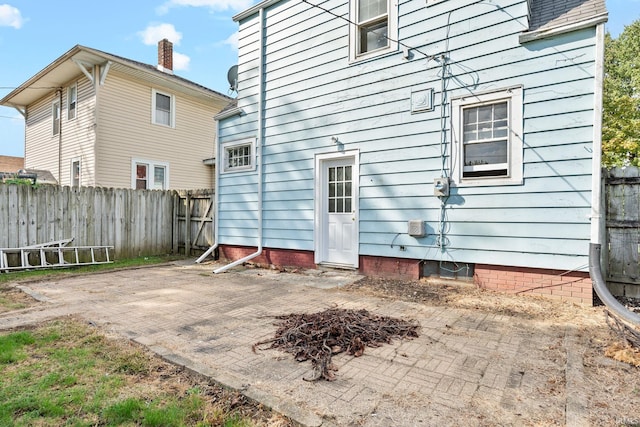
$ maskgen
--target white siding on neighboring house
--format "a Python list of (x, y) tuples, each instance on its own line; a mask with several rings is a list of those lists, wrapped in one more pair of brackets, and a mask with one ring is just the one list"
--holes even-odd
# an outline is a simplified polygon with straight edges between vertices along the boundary
[[(99, 92), (98, 115), (100, 119), (97, 135), (96, 148), (98, 168), (97, 173), (97, 185), (106, 184), (117, 187), (132, 187), (132, 160), (143, 159), (150, 162), (165, 163), (170, 167), (169, 187), (176, 189), (210, 188), (213, 184), (212, 168), (203, 164), (203, 159), (213, 157), (215, 146), (215, 122), (213, 117), (224, 105), (208, 105), (203, 102), (172, 91), (166, 88), (156, 87), (112, 70)], [(167, 94), (171, 94), (175, 99), (175, 128), (152, 123), (152, 94), (154, 89)]]
[(32, 169), (49, 170), (57, 180), (60, 178), (58, 165), (59, 149), (59, 140), (58, 135), (53, 135), (52, 110), (52, 105), (54, 101), (59, 99), (57, 92), (53, 92), (27, 108), (27, 116), (25, 122), (25, 168)]
[[(413, 47), (407, 60), (402, 50), (363, 62), (349, 63), (348, 23), (305, 3), (282, 1), (266, 9), (264, 124), (264, 247), (314, 251), (314, 155), (345, 150), (360, 150), (359, 254), (364, 255), (536, 267), (567, 270), (587, 265), (590, 219), (592, 134), (595, 78), (595, 27), (522, 44), (518, 41), (529, 20), (526, 0), (500, 0), (492, 3), (443, 1), (426, 8), (424, 1), (399, 2), (399, 35), (401, 42)], [(440, 200), (433, 195), (434, 178), (451, 175), (458, 159), (452, 151), (451, 105), (454, 99), (515, 87), (522, 86), (522, 166), (522, 184), (510, 185), (473, 185), (455, 181), (443, 215)], [(259, 17), (255, 14), (240, 21), (239, 82), (238, 105), (246, 114), (222, 121), (220, 143), (256, 136), (259, 93)], [(256, 246), (257, 190), (255, 172), (221, 175), (219, 196), (220, 242), (224, 244)], [(434, 111), (411, 113), (412, 93), (434, 90)], [(420, 238), (407, 235), (407, 220), (425, 220), (428, 236)], [(322, 6), (338, 15), (348, 16), (349, 8), (347, 0), (328, 0)], [(331, 138), (337, 137), (340, 147)]]
[[(53, 135), (52, 112), (52, 103), (60, 99), (57, 91), (50, 94), (27, 108), (28, 112), (25, 129), (26, 146), (25, 151), (25, 168), (49, 170), (61, 185), (71, 185), (70, 173), (72, 159), (82, 158), (82, 185), (94, 185), (93, 178), (94, 161), (93, 150), (94, 128), (94, 117), (93, 113), (95, 102), (93, 87), (89, 80), (83, 76), (63, 86), (61, 111), (60, 130), (62, 139), (61, 150), (61, 174), (59, 170), (60, 135)], [(77, 82), (77, 101), (75, 118), (69, 121), (67, 113), (67, 87)]]

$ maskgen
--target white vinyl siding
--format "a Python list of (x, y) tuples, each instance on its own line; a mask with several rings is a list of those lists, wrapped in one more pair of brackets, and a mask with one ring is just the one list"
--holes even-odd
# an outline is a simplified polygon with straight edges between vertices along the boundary
[[(176, 128), (171, 128), (152, 124), (149, 118), (152, 114), (151, 91), (148, 84), (140, 80), (134, 79), (112, 68), (109, 74), (108, 84), (100, 88), (99, 108), (97, 112), (100, 123), (97, 132), (96, 152), (98, 168), (96, 175), (97, 185), (125, 188), (131, 188), (131, 159), (148, 159), (172, 162), (169, 189), (193, 189), (212, 188), (214, 184), (214, 168), (203, 163), (203, 159), (215, 157), (216, 124), (213, 118), (228, 102), (224, 99), (206, 102), (202, 100), (178, 94), (174, 96), (176, 119)], [(122, 102), (122, 93), (127, 93), (127, 103)]]

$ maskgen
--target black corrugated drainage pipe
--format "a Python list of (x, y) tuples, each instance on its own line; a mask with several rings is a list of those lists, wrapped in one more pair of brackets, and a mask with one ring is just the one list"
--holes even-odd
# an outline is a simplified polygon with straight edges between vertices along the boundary
[(590, 243), (589, 260), (589, 270), (594, 289), (601, 300), (607, 307), (611, 311), (621, 319), (640, 327), (640, 315), (631, 311), (621, 304), (610, 292), (603, 277), (600, 266), (601, 248), (600, 244)]

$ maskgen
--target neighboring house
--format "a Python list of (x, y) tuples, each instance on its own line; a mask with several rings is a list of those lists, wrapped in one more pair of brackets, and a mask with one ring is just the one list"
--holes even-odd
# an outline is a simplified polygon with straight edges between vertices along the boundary
[(15, 173), (24, 168), (24, 158), (20, 157), (0, 155), (0, 172), (11, 173)]
[(149, 65), (79, 45), (74, 47), (2, 99), (0, 105), (13, 106), (25, 116), (25, 168), (50, 170), (62, 185), (157, 189), (192, 189), (213, 187), (214, 174), (210, 159), (215, 156), (215, 122), (213, 118), (231, 99), (224, 95), (173, 74), (173, 46), (166, 38), (158, 43), (158, 66)]
[(494, 0), (490, 1), (452, 0), (266, 0), (234, 17), (239, 24), (238, 98), (236, 106), (218, 115), (218, 241), (222, 255), (230, 259), (256, 256), (253, 261), (313, 268), (320, 265), (357, 269), (366, 274), (418, 278), (424, 276), (474, 279), (481, 287), (548, 294), (590, 304), (593, 297), (588, 271), (590, 237), (598, 224), (592, 224), (592, 185), (599, 185), (602, 61), (606, 12), (604, 0)]

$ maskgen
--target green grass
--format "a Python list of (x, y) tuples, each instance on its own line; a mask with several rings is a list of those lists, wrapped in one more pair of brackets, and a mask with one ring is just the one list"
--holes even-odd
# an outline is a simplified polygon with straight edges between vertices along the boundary
[(248, 409), (247, 404), (238, 409), (235, 404), (225, 406), (224, 402), (238, 402), (237, 395), (219, 388), (213, 393), (211, 384), (198, 382), (194, 379), (186, 376), (177, 368), (148, 355), (144, 350), (125, 341), (108, 339), (96, 329), (74, 320), (57, 320), (32, 330), (13, 332), (0, 335), (0, 425), (5, 426), (122, 426), (203, 426), (216, 425), (234, 427), (256, 425), (254, 418), (264, 420), (268, 417), (263, 409)]
[[(0, 284), (4, 283), (63, 276), (68, 275), (106, 271), (125, 268), (131, 268), (164, 263), (186, 258), (182, 256), (166, 255), (164, 256), (150, 256), (119, 260), (109, 264), (101, 264), (55, 269), (49, 268), (24, 271), (12, 271), (5, 273), (0, 273)], [(2, 298), (0, 293), (0, 304), (2, 303), (1, 298)]]

